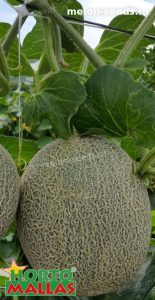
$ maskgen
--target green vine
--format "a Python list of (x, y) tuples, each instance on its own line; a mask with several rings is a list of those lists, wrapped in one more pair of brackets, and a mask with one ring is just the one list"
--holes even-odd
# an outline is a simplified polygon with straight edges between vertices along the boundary
[(46, 52), (45, 49), (41, 55), (41, 57), (39, 63), (38, 70), (37, 71), (38, 75), (43, 73), (41, 72), (43, 71), (45, 66), (46, 66), (47, 62)]
[(59, 25), (53, 22), (54, 36), (55, 40), (54, 38), (55, 42), (55, 53), (57, 61), (60, 67), (62, 66), (62, 60), (63, 62), (62, 53), (62, 48), (61, 33), (59, 26)]
[(80, 69), (80, 74), (85, 75), (86, 75), (89, 63), (88, 59), (86, 56), (83, 61), (82, 66)]
[(42, 11), (42, 12), (44, 16), (48, 16), (53, 20), (60, 26), (62, 30), (66, 32), (83, 53), (87, 56), (90, 61), (95, 67), (99, 67), (105, 65), (104, 61), (103, 60), (86, 42), (81, 36), (65, 19), (52, 7), (50, 5), (48, 2), (48, 0), (43, 1), (41, 0), (33, 0), (29, 2), (28, 7)]
[(9, 81), (9, 70), (6, 57), (1, 43), (0, 44), (0, 97), (6, 96), (9, 92), (10, 88)]
[[(2, 46), (6, 56), (7, 55), (8, 55), (10, 49), (17, 36), (19, 28), (19, 16), (18, 16), (13, 24), (10, 28), (5, 37), (5, 38), (2, 43)], [(27, 18), (27, 16), (24, 16), (21, 21), (21, 26), (23, 25)]]
[(6, 96), (9, 92), (10, 87), (8, 81), (2, 73), (0, 71), (0, 97)]
[(8, 81), (9, 79), (9, 71), (6, 57), (5, 56), (1, 43), (0, 44), (0, 70), (1, 72)]
[(38, 82), (35, 87), (33, 91), (33, 93), (38, 93), (42, 90), (43, 90), (45, 85), (46, 85), (47, 80), (53, 75), (53, 73), (51, 70), (50, 72), (43, 76), (44, 77), (40, 80)]
[(125, 46), (120, 53), (115, 62), (114, 65), (118, 67), (123, 67), (128, 59), (131, 55), (139, 43), (142, 39), (144, 35), (149, 29), (153, 23), (155, 19), (155, 5), (148, 15), (143, 21), (132, 36), (126, 44)]
[(50, 19), (48, 18), (43, 18), (42, 22), (43, 22), (44, 33), (45, 41), (45, 49), (47, 56), (47, 58), (51, 68), (54, 72), (58, 72), (60, 70), (59, 67), (54, 51), (53, 39), (52, 32), (52, 24)]

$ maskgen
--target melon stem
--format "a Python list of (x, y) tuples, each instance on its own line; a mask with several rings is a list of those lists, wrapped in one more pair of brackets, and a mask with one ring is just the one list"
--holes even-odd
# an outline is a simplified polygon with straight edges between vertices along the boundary
[(82, 37), (79, 33), (79, 32), (74, 29), (59, 13), (48, 3), (48, 0), (43, 0), (45, 1), (39, 0), (31, 0), (27, 5), (27, 7), (33, 9), (40, 10), (44, 16), (48, 16), (49, 17), (60, 26), (60, 27), (74, 42), (77, 46), (85, 55), (93, 65), (97, 68), (102, 66), (106, 64), (104, 62), (103, 60), (87, 43)]
[(116, 60), (114, 65), (118, 67), (123, 67), (127, 61), (140, 42), (143, 38), (144, 34), (148, 31), (151, 26), (152, 26), (155, 19), (155, 6), (154, 6), (151, 11), (148, 15), (142, 22), (131, 37), (122, 50)]
[(151, 167), (148, 167), (147, 172), (149, 175), (155, 175), (155, 168)]
[[(19, 24), (19, 16), (18, 16), (13, 24), (8, 31), (3, 41), (2, 42), (2, 46), (6, 56), (7, 55), (8, 55), (10, 49), (17, 36), (18, 32)], [(27, 18), (27, 16), (22, 17), (21, 26), (23, 25)]]
[(155, 164), (155, 148), (151, 149), (144, 157), (140, 162), (138, 169), (138, 174), (140, 174), (142, 176), (147, 173), (148, 174), (155, 175), (155, 168), (152, 168), (151, 166), (154, 162)]
[(59, 67), (54, 51), (53, 39), (52, 24), (50, 19), (48, 18), (43, 18), (42, 21), (44, 31), (45, 45), (45, 49), (49, 65), (50, 65), (52, 71), (57, 72), (60, 70)]

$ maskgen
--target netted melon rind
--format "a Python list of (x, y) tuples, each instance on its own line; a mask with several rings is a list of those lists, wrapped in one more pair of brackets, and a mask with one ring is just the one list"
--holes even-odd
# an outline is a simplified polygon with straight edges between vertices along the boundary
[(151, 229), (150, 220), (150, 204), (148, 194), (141, 179), (132, 174), (132, 161), (124, 151), (106, 139), (93, 137), (89, 138), (82, 138), (74, 137), (66, 141), (59, 139), (45, 147), (37, 153), (30, 163), (22, 177), (21, 190), (21, 197), (18, 214), (18, 231), (20, 240), (25, 253), (33, 268), (38, 269), (57, 269), (77, 267), (77, 296), (91, 296), (113, 292), (119, 289), (134, 278), (146, 255), (148, 250)]
[(15, 216), (17, 209), (19, 199), (20, 189), (20, 185), (19, 176), (14, 162), (10, 155), (5, 148), (1, 145), (0, 146), (0, 239), (2, 238), (9, 226), (12, 222)]

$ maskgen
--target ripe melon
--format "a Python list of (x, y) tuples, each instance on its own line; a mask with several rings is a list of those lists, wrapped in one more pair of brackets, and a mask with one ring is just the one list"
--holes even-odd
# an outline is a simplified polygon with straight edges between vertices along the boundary
[(148, 194), (141, 179), (132, 174), (132, 160), (124, 151), (105, 138), (92, 137), (88, 138), (73, 137), (66, 141), (59, 139), (52, 143), (47, 145), (35, 155), (22, 177), (21, 188), (21, 196), (18, 214), (18, 233), (24, 251), (32, 267), (36, 269), (58, 269), (77, 267), (77, 296), (91, 296), (113, 292), (119, 289), (132, 280), (147, 254), (151, 231), (150, 218), (150, 206)]
[(15, 216), (18, 204), (20, 191), (19, 177), (18, 174), (15, 164), (10, 155), (4, 148), (1, 144), (0, 147), (0, 240), (6, 231), (13, 220)]

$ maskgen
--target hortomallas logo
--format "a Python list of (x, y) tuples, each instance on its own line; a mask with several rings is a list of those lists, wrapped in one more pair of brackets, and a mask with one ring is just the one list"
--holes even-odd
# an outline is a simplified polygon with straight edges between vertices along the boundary
[(75, 274), (76, 268), (59, 270), (57, 269), (42, 270), (44, 269), (37, 270), (31, 269), (27, 269), (27, 266), (18, 266), (13, 259), (10, 268), (2, 269), (10, 275), (10, 281), (6, 280), (5, 285), (5, 295), (8, 296), (36, 296), (34, 295), (41, 296), (76, 296), (76, 287)]

